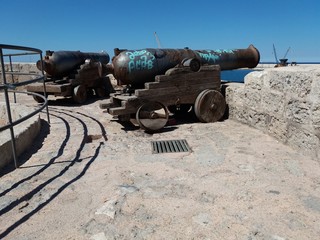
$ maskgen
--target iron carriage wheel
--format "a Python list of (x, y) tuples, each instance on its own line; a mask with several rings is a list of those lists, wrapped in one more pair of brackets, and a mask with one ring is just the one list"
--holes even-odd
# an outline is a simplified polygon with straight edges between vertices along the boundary
[(154, 101), (150, 101), (141, 105), (138, 109), (136, 113), (136, 119), (140, 127), (145, 130), (153, 132), (161, 129), (166, 125), (168, 120), (169, 114), (167, 109), (162, 103)]
[(197, 97), (195, 101), (194, 108), (195, 114), (200, 121), (205, 123), (218, 121), (222, 118), (225, 112), (226, 107), (226, 103), (224, 97), (219, 91), (210, 89), (206, 89), (201, 92)]

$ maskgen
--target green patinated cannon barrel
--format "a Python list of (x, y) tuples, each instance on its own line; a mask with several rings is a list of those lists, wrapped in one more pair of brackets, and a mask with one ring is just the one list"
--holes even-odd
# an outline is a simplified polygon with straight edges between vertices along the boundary
[[(97, 53), (88, 52), (72, 51), (47, 51), (45, 56), (43, 60), (43, 69), (48, 75), (56, 77), (62, 77), (67, 76), (75, 70), (77, 69), (88, 60), (96, 62), (100, 62), (103, 64), (107, 64), (110, 59), (109, 55), (105, 52)], [(41, 61), (38, 61), (37, 64), (38, 69), (41, 70)]]
[(191, 63), (197, 62), (201, 65), (216, 65), (214, 64), (220, 65), (221, 70), (230, 70), (240, 68), (252, 68), (256, 67), (260, 60), (260, 55), (258, 50), (251, 44), (247, 49), (219, 50), (202, 50), (180, 49), (154, 49), (128, 50), (120, 51), (119, 49), (115, 49), (116, 56), (113, 58), (112, 63), (113, 73), (116, 79), (122, 83), (120, 84), (142, 85), (146, 82), (150, 82), (154, 81), (154, 76), (164, 74), (167, 70), (176, 66), (192, 60)]

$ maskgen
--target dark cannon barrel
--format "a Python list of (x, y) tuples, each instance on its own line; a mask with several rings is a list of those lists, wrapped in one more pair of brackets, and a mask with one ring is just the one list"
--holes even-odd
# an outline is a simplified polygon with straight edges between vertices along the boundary
[[(80, 65), (84, 64), (86, 60), (90, 60), (96, 62), (100, 62), (103, 64), (107, 64), (110, 59), (109, 55), (105, 52), (97, 53), (90, 52), (70, 51), (46, 51), (46, 55), (43, 60), (43, 69), (48, 75), (56, 77), (62, 77), (67, 76), (76, 69), (80, 67)], [(41, 70), (41, 62), (38, 60), (37, 65), (38, 69)]]
[(215, 64), (220, 65), (221, 70), (230, 70), (240, 68), (252, 68), (256, 67), (260, 60), (260, 55), (258, 50), (251, 44), (248, 48), (244, 49), (222, 50), (192, 50), (187, 48), (185, 49), (153, 49), (149, 48), (140, 50), (129, 50), (119, 51), (119, 49), (115, 49), (116, 56), (112, 60), (113, 73), (116, 79), (117, 79), (123, 84), (142, 85), (146, 82), (154, 81), (154, 77), (157, 75), (164, 74), (167, 70), (185, 62), (192, 60), (191, 63), (198, 62), (200, 66), (206, 64), (213, 65)]

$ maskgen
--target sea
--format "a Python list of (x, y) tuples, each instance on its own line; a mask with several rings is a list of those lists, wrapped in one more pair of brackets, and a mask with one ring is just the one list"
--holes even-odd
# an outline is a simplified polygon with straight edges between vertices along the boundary
[(262, 70), (246, 69), (239, 69), (235, 70), (227, 70), (221, 71), (221, 80), (228, 82), (236, 82), (243, 83), (244, 81), (245, 76), (249, 73), (255, 71), (260, 71)]
[[(247, 74), (254, 71), (262, 71), (261, 67), (256, 69), (241, 69), (229, 70), (225, 70), (221, 71), (221, 80), (223, 80), (227, 82), (235, 82), (244, 83), (244, 79)], [(304, 64), (319, 64), (320, 67), (320, 62), (298, 62), (296, 63), (297, 65)], [(277, 64), (273, 62), (261, 62), (258, 64), (265, 65), (270, 65), (271, 68), (272, 66)], [(290, 66), (290, 63), (289, 64)]]

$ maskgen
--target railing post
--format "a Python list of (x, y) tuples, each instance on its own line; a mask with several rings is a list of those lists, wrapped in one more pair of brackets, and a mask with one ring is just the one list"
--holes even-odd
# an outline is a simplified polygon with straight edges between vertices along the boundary
[[(16, 168), (18, 168), (16, 153), (16, 148), (14, 131), (12, 123), (12, 119), (10, 105), (8, 93), (8, 89), (6, 88), (4, 88), (5, 99), (7, 111), (8, 119), (10, 125), (11, 141), (12, 146), (13, 156), (15, 167)], [(1, 47), (0, 49), (0, 55), (1, 65), (3, 80), (3, 84), (5, 85), (7, 84), (6, 80), (4, 63), (3, 56), (3, 51)]]
[[(43, 77), (43, 81), (44, 95), (46, 99), (48, 98), (46, 90), (46, 86), (45, 81), (46, 81), (46, 77), (44, 73), (43, 66), (43, 62), (42, 53), (40, 53), (41, 68), (41, 72)], [(50, 119), (49, 114), (48, 103), (46, 106), (46, 112), (49, 125), (50, 123)]]
[[(11, 74), (11, 78), (13, 84), (14, 82), (14, 77), (12, 73), (13, 71), (12, 58), (13, 57), (9, 56), (10, 68)], [(16, 103), (16, 94), (14, 91), (14, 103)]]

